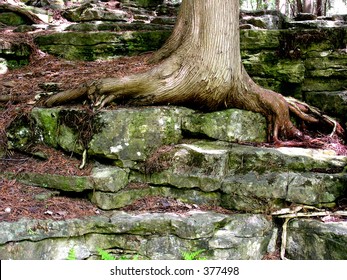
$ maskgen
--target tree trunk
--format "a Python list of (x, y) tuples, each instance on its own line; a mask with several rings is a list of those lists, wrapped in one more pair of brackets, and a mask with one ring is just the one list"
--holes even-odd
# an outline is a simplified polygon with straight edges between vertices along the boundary
[(289, 109), (305, 120), (316, 122), (316, 119), (302, 113), (298, 107), (289, 104), (283, 96), (270, 90), (264, 89), (255, 84), (246, 72), (241, 62), (239, 30), (239, 1), (213, 0), (183, 0), (174, 30), (171, 36), (161, 49), (153, 55), (153, 61), (159, 63), (147, 72), (116, 79), (103, 79), (59, 94), (48, 99), (46, 104), (50, 106), (86, 95), (91, 99), (96, 106), (102, 107), (112, 101), (128, 99), (129, 103), (134, 105), (169, 104), (180, 105), (205, 110), (217, 110), (227, 108), (239, 108), (264, 114), (268, 122), (269, 134), (269, 140), (278, 141), (280, 134), (283, 138), (292, 137), (302, 137), (301, 132), (293, 126), (289, 116)]
[(303, 7), (302, 0), (297, 0), (297, 6), (296, 4), (297, 8), (297, 12), (296, 10), (297, 13), (302, 13), (303, 11)]
[(317, 0), (317, 4), (316, 13), (317, 16), (322, 16), (323, 14), (323, 5), (322, 1), (324, 0)]
[(304, 1), (304, 5), (303, 12), (306, 13), (313, 13), (313, 0), (306, 0)]

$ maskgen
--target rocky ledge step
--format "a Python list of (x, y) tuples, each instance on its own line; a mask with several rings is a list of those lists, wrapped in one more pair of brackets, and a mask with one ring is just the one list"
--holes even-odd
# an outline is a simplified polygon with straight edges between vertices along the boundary
[(142, 174), (138, 172), (131, 172), (131, 180), (145, 182), (154, 185), (162, 186), (163, 185), (172, 186), (178, 189), (196, 189), (208, 193), (220, 193), (220, 205), (228, 209), (235, 209), (250, 212), (266, 212), (270, 209), (282, 207), (288, 203), (293, 203), (313, 205), (333, 205), (336, 200), (345, 194), (347, 187), (347, 174), (341, 172), (346, 164), (347, 157), (336, 155), (332, 152), (320, 150), (297, 148), (261, 148), (215, 141), (199, 141), (194, 143), (177, 145), (170, 151), (157, 155), (154, 161), (148, 160), (150, 174)]
[[(347, 174), (340, 172), (346, 164), (346, 157), (326, 154), (326, 152), (317, 150), (292, 148), (259, 148), (227, 143), (206, 141), (200, 141), (194, 144), (179, 144), (171, 147), (168, 151), (157, 154), (146, 162), (131, 169), (100, 165), (94, 168), (91, 175), (82, 177), (30, 173), (14, 174), (6, 173), (7, 177), (14, 178), (27, 184), (73, 192), (88, 191), (90, 199), (99, 207), (104, 210), (117, 209), (130, 205), (136, 200), (150, 196), (156, 196), (169, 197), (196, 204), (217, 205), (228, 209), (258, 213), (267, 213), (271, 210), (278, 209), (292, 203), (330, 207), (334, 206), (337, 200), (345, 195), (347, 188)], [(238, 163), (243, 158), (243, 163)]]
[(261, 259), (268, 251), (269, 244), (273, 234), (273, 224), (265, 216), (259, 215), (242, 214), (228, 215), (211, 212), (200, 212), (192, 211), (184, 214), (164, 213), (131, 214), (123, 212), (112, 212), (103, 215), (81, 219), (76, 219), (63, 221), (43, 220), (22, 220), (10, 223), (6, 222), (0, 223), (0, 259), (67, 259), (69, 250), (74, 249), (77, 259), (92, 259), (96, 257), (98, 249), (111, 250), (118, 247), (118, 254), (123, 256), (129, 254), (138, 256), (144, 259), (182, 259), (182, 252), (195, 252), (199, 250), (204, 250), (201, 256), (210, 259)]
[[(16, 176), (17, 179), (29, 184), (75, 192), (90, 191), (90, 199), (102, 209), (116, 209), (132, 204), (135, 200), (149, 196), (164, 196), (176, 198), (190, 203), (219, 205), (229, 209), (258, 213), (267, 212), (271, 209), (277, 209), (292, 203), (333, 207), (339, 198), (345, 196), (347, 188), (347, 174), (343, 172), (347, 162), (347, 157), (337, 155), (332, 151), (297, 148), (268, 148), (230, 143), (226, 141), (260, 141), (265, 138), (265, 121), (262, 116), (249, 112), (233, 109), (205, 114), (179, 107), (147, 107), (143, 108), (129, 108), (110, 111), (103, 111), (94, 116), (88, 116), (83, 110), (58, 108), (50, 109), (35, 108), (30, 115), (17, 120), (8, 130), (9, 146), (26, 151), (32, 142), (42, 143), (71, 152), (82, 153), (84, 149), (88, 150), (90, 158), (107, 162), (112, 165), (96, 167), (90, 177), (72, 177), (24, 173)], [(191, 135), (210, 140), (192, 141), (184, 138)], [(83, 130), (91, 126), (97, 127), (92, 133)], [(82, 118), (87, 125), (77, 121)], [(83, 135), (91, 135), (89, 139)]]
[[(7, 259), (52, 260), (67, 259), (70, 249), (74, 251), (77, 259), (96, 259), (100, 258), (97, 250), (101, 249), (114, 255), (118, 258), (127, 256), (131, 259), (135, 256), (140, 259), (182, 259), (183, 253), (190, 253), (202, 251), (198, 258), (215, 259), (234, 259), (238, 260), (257, 259), (262, 259), (268, 254), (276, 255), (276, 243), (283, 241), (279, 236), (280, 229), (268, 216), (256, 214), (221, 214), (213, 212), (193, 211), (179, 214), (171, 213), (129, 213), (117, 211), (110, 211), (101, 215), (63, 221), (22, 219), (16, 222), (0, 222), (0, 257), (3, 261)], [(346, 259), (347, 229), (347, 222), (343, 221), (326, 223), (319, 220), (294, 218), (288, 223), (286, 243), (282, 248), (286, 258), (293, 259), (326, 259), (341, 260)]]

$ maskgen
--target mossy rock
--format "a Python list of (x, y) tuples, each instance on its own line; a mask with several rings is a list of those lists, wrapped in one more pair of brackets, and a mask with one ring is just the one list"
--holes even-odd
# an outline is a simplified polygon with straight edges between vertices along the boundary
[(20, 15), (16, 13), (12, 12), (0, 12), (0, 23), (1, 23), (8, 26), (17, 26), (22, 25), (27, 23), (26, 19)]
[(190, 115), (183, 119), (183, 130), (184, 130), (193, 135), (205, 135), (214, 139), (232, 142), (240, 141), (249, 142), (266, 142), (266, 122), (264, 117), (259, 114), (247, 111), (236, 109), (227, 109), (229, 110), (218, 111), (210, 113), (198, 113)]
[(109, 32), (91, 32), (87, 33), (83, 32), (75, 32), (57, 33), (39, 36), (34, 40), (40, 49), (53, 55), (61, 56), (67, 59), (74, 60), (95, 60), (99, 58), (104, 58), (128, 55), (134, 55), (143, 52), (152, 51), (160, 48), (169, 36), (172, 31), (158, 30), (160, 31), (126, 32), (119, 33)]

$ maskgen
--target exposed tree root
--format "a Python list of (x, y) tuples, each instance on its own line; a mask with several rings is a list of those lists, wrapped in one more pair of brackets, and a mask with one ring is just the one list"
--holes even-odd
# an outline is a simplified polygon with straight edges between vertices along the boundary
[[(323, 148), (326, 144), (339, 145), (338, 137), (343, 137), (344, 131), (340, 124), (317, 109), (301, 101), (290, 97), (286, 97), (268, 90), (263, 89), (257, 86), (253, 92), (249, 91), (238, 98), (232, 95), (232, 100), (228, 99), (228, 95), (219, 101), (214, 102), (211, 107), (216, 110), (234, 107), (258, 112), (262, 114), (267, 118), (268, 124), (268, 141), (273, 142), (278, 146), (291, 146)], [(104, 79), (90, 83), (68, 91), (62, 92), (49, 98), (45, 103), (48, 107), (82, 98), (91, 100), (92, 104), (95, 108), (100, 109), (114, 101), (128, 102), (128, 104), (137, 105), (171, 104), (176, 105), (184, 105), (199, 109), (210, 109), (203, 106), (209, 104), (208, 98), (198, 97), (193, 91), (189, 94), (189, 83), (181, 84), (179, 89), (182, 94), (176, 94), (174, 89), (178, 86), (171, 79), (170, 83), (171, 87), (167, 86), (168, 82), (167, 78), (157, 77), (158, 69), (146, 73), (118, 79)], [(318, 139), (306, 135), (293, 124), (289, 116), (289, 112), (299, 119), (302, 123), (315, 125), (319, 124), (330, 128), (329, 135)], [(291, 139), (295, 139), (300, 141), (287, 141)], [(169, 77), (175, 76), (177, 74), (170, 74)], [(178, 80), (182, 82), (183, 78)], [(202, 92), (203, 88), (198, 91)], [(152, 75), (154, 79), (150, 78)]]
[(331, 127), (330, 135), (343, 135), (343, 129), (334, 121), (317, 110), (298, 100), (286, 98), (280, 94), (260, 87), (249, 77), (241, 62), (238, 19), (239, 13), (237, 1), (211, 0), (202, 1), (198, 0), (183, 1), (173, 33), (162, 48), (153, 55), (153, 61), (158, 62), (156, 66), (146, 72), (116, 79), (112, 78), (95, 81), (77, 88), (63, 92), (49, 98), (46, 102), (46, 106), (52, 106), (81, 98), (88, 98), (96, 108), (101, 108), (112, 102), (125, 102), (131, 105), (181, 105), (196, 109), (211, 111), (222, 110), (228, 108), (237, 108), (260, 113), (266, 117), (268, 125), (268, 141), (279, 145), (289, 139), (298, 139), (303, 142), (309, 143), (312, 139), (306, 135), (293, 124), (290, 113), (294, 115), (305, 124), (320, 124)]

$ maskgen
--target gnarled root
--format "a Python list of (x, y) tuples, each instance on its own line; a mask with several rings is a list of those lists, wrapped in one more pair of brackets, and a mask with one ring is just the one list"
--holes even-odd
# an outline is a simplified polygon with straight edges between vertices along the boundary
[(208, 79), (208, 73), (202, 72), (196, 72), (188, 65), (182, 66), (182, 61), (170, 58), (158, 66), (144, 73), (132, 75), (126, 77), (103, 79), (86, 84), (74, 89), (59, 93), (46, 101), (46, 106), (52, 106), (81, 98), (88, 98), (96, 108), (102, 108), (113, 101), (121, 100), (133, 105), (152, 105), (163, 104), (182, 105), (198, 109), (218, 110), (228, 108), (238, 108), (260, 113), (267, 119), (268, 127), (268, 142), (273, 142), (277, 145), (298, 145), (298, 143), (286, 142), (293, 138), (307, 146), (316, 147), (324, 145), (324, 141), (311, 138), (296, 127), (291, 120), (290, 113), (305, 124), (318, 124), (322, 127), (332, 128), (329, 137), (335, 136), (344, 137), (344, 130), (336, 121), (325, 115), (316, 108), (293, 98), (285, 97), (280, 94), (256, 85), (248, 75), (244, 74), (242, 81), (235, 82), (235, 86), (225, 88), (221, 86), (206, 82), (201, 77)]
[[(330, 117), (326, 116), (318, 109), (291, 97), (285, 97), (280, 94), (267, 89), (262, 88), (253, 82), (248, 75), (245, 75), (245, 83), (248, 87), (245, 87), (244, 100), (241, 100), (242, 108), (252, 111), (258, 112), (262, 114), (266, 117), (268, 125), (268, 142), (272, 142), (279, 146), (292, 146), (315, 147), (323, 147), (333, 138), (340, 143), (344, 135), (344, 130), (339, 123)], [(318, 139), (314, 136), (304, 135), (305, 130), (300, 130), (293, 124), (290, 115), (291, 114), (300, 122), (308, 126), (313, 125), (320, 128), (331, 129), (329, 136)], [(290, 141), (294, 139), (296, 141)]]
[[(336, 136), (340, 137), (344, 137), (344, 130), (335, 120), (325, 115), (317, 109), (305, 103), (290, 97), (284, 97), (280, 94), (260, 87), (252, 83), (243, 94), (229, 96), (225, 97), (226, 102), (220, 102), (223, 106), (228, 107), (240, 108), (261, 113), (266, 117), (268, 125), (268, 142), (272, 142), (279, 146), (305, 146), (318, 147), (324, 145), (324, 140), (313, 139), (306, 135), (293, 124), (290, 117), (290, 113), (294, 114), (301, 121), (306, 124), (321, 124), (326, 127), (331, 127), (330, 137)], [(74, 89), (65, 91), (51, 97), (46, 101), (45, 105), (50, 107), (55, 105), (64, 103), (81, 98), (87, 98), (91, 101), (93, 106), (100, 109), (113, 101), (121, 98), (129, 99), (130, 104), (141, 105), (168, 104), (185, 105), (197, 105), (188, 103), (192, 100), (198, 102), (198, 97), (193, 95), (181, 87), (181, 95), (170, 88), (165, 91), (160, 91), (159, 88), (164, 88), (167, 83), (165, 78), (156, 76), (152, 81), (146, 73), (118, 79), (104, 79), (86, 84)], [(290, 139), (295, 139), (300, 142), (291, 142)], [(182, 91), (186, 93), (186, 96), (182, 95)]]
[(285, 98), (288, 103), (290, 111), (302, 120), (311, 123), (322, 123), (332, 127), (331, 132), (329, 136), (332, 137), (336, 135), (340, 137), (344, 137), (345, 132), (341, 125), (337, 121), (330, 117), (324, 114), (318, 109), (294, 98), (290, 97)]

